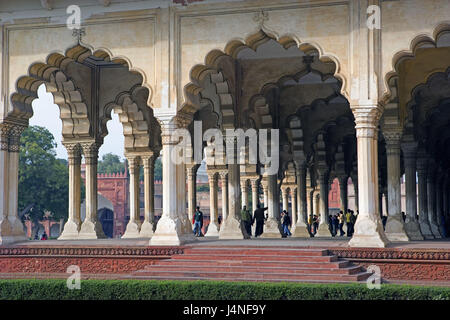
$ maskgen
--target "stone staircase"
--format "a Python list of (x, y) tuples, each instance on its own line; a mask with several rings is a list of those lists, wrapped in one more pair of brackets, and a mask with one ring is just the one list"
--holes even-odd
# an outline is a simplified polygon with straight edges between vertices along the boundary
[(140, 270), (133, 272), (129, 277), (136, 279), (200, 280), (256, 281), (273, 282), (285, 281), (294, 282), (340, 283), (361, 282), (367, 279), (371, 274), (366, 272), (360, 267), (329, 253), (327, 249), (306, 248), (266, 247), (223, 247), (199, 246), (186, 248), (183, 254), (175, 255), (168, 259), (161, 260)]

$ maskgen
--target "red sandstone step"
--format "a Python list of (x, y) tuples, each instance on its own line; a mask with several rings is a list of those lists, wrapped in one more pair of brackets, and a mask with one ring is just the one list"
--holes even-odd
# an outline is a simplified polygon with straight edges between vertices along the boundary
[(257, 273), (251, 272), (247, 273), (237, 272), (212, 272), (200, 270), (201, 271), (182, 271), (160, 270), (151, 271), (147, 270), (145, 271), (133, 273), (133, 277), (161, 277), (173, 279), (187, 277), (211, 279), (215, 279), (219, 278), (223, 279), (244, 280), (242, 281), (249, 280), (270, 281), (273, 279), (279, 279), (280, 281), (305, 280), (340, 281), (338, 280), (355, 281), (360, 281), (366, 279), (371, 275), (365, 272), (350, 275), (338, 274), (303, 274), (281, 273)]
[(352, 266), (344, 268), (293, 268), (287, 268), (283, 266), (273, 267), (259, 267), (237, 266), (223, 266), (219, 265), (215, 266), (194, 266), (186, 265), (182, 266), (160, 265), (155, 265), (140, 271), (136, 271), (136, 273), (151, 271), (158, 271), (162, 272), (167, 271), (192, 272), (214, 272), (253, 273), (275, 273), (283, 274), (281, 273), (296, 274), (335, 274), (350, 275), (362, 272), (361, 266)]
[[(258, 282), (262, 281), (259, 279), (248, 279), (234, 278), (236, 279), (222, 278), (219, 277), (214, 279), (202, 277), (178, 277), (156, 276), (140, 276), (132, 275), (130, 276), (126, 276), (126, 278), (136, 279), (157, 280), (169, 280), (188, 281), (197, 280), (210, 281), (214, 280), (215, 281), (231, 281), (231, 282), (235, 281)], [(340, 280), (306, 279), (290, 279), (289, 282), (308, 283), (349, 283), (362, 282), (367, 278), (356, 281), (354, 280), (338, 279)], [(286, 279), (268, 279), (263, 280), (266, 282), (286, 282)]]
[[(226, 261), (231, 260), (258, 261), (265, 260), (269, 257), (266, 255), (259, 255), (249, 254), (245, 255), (239, 254), (229, 254), (212, 253), (208, 254), (186, 254), (176, 255), (171, 258), (177, 260), (195, 259), (198, 260), (202, 259), (209, 260), (222, 260)], [(338, 260), (338, 257), (334, 255), (330, 256), (276, 256), (275, 258), (271, 257), (271, 261), (275, 259), (280, 262), (291, 261), (319, 262), (333, 262)]]
[[(206, 260), (202, 259), (198, 260), (192, 259), (172, 259), (168, 260), (163, 260), (159, 261), (154, 265), (175, 265), (206, 266), (213, 266), (218, 265), (225, 266), (229, 266), (268, 267), (280, 267), (280, 262), (275, 260), (257, 261), (251, 261), (229, 260), (224, 261), (210, 260)], [(333, 262), (313, 262), (291, 261), (286, 261), (281, 264), (288, 268), (295, 268), (299, 267), (310, 268), (341, 268), (349, 266), (351, 262), (344, 260), (340, 260)], [(152, 268), (152, 264), (145, 267), (148, 268)]]
[(190, 248), (184, 250), (184, 254), (205, 254), (210, 255), (211, 253), (220, 254), (226, 254), (237, 253), (243, 255), (251, 254), (254, 255), (262, 255), (285, 256), (325, 256), (329, 255), (328, 250), (324, 249), (315, 250), (307, 249), (300, 249), (278, 248), (273, 249), (259, 248), (244, 248), (240, 249), (236, 248), (206, 248), (202, 247), (200, 248)]

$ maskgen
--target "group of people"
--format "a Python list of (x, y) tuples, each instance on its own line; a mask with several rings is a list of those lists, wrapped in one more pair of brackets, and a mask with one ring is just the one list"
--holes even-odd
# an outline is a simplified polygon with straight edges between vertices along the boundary
[[(244, 204), (240, 214), (241, 228), (245, 239), (250, 239), (252, 236), (252, 226), (256, 223), (254, 238), (258, 237), (263, 233), (264, 223), (268, 217), (264, 212), (268, 209), (267, 207), (263, 208), (258, 204), (253, 216)], [(356, 215), (352, 209), (347, 209), (346, 214), (342, 211), (333, 215), (330, 214), (328, 218), (328, 225), (331, 236), (334, 237), (339, 233), (341, 237), (347, 234), (348, 237), (352, 237), (354, 232), (354, 227), (359, 211)], [(203, 213), (197, 205), (193, 218), (194, 229), (193, 231), (195, 236), (202, 237), (203, 219)], [(292, 236), (290, 229), (292, 221), (287, 211), (283, 210), (281, 213), (281, 224), (283, 233), (282, 237), (288, 237)], [(319, 226), (320, 218), (315, 214), (308, 217), (308, 230), (311, 237), (314, 237), (317, 232)], [(347, 227), (347, 233), (343, 229), (344, 223)]]
[[(343, 229), (344, 223), (347, 227), (347, 236), (352, 238), (354, 231), (354, 226), (356, 222), (357, 216), (353, 210), (347, 208), (347, 212), (345, 214), (342, 210), (338, 213), (333, 215), (330, 214), (328, 217), (328, 225), (329, 231), (332, 237), (335, 237), (339, 231), (339, 236), (343, 236), (346, 234)], [(319, 225), (320, 219), (316, 214), (309, 216), (308, 221), (308, 231), (310, 232), (310, 236), (314, 237), (317, 232)]]

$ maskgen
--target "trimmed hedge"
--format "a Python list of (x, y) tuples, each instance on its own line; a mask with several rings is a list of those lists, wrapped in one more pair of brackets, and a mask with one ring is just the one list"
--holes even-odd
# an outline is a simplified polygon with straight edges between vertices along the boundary
[(81, 280), (81, 290), (69, 290), (66, 285), (66, 280), (58, 279), (39, 280), (35, 279), (15, 279), (11, 280), (0, 280), (0, 300), (344, 300), (450, 300), (450, 287), (434, 287), (382, 284), (380, 289), (368, 289), (365, 284), (315, 284), (293, 283), (265, 283), (243, 282), (209, 281), (166, 281), (144, 280)]

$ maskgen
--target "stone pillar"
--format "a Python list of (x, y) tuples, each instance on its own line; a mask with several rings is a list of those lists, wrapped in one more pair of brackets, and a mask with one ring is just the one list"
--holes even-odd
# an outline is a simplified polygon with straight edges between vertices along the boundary
[(297, 216), (297, 188), (291, 187), (291, 224), (292, 222), (291, 230), (292, 228), (291, 233), (293, 234), (295, 230), (296, 226)]
[(226, 171), (221, 171), (220, 174), (222, 185), (222, 223), (221, 223), (223, 226), (223, 223), (226, 219), (228, 215), (228, 172)]
[(268, 188), (267, 181), (263, 181), (262, 184), (263, 189), (264, 203), (264, 207), (267, 207), (268, 205)]
[(151, 155), (147, 156), (141, 156), (143, 164), (144, 170), (144, 221), (141, 226), (140, 231), (140, 238), (151, 238), (153, 235), (155, 227), (154, 220), (154, 164), (157, 156)]
[(264, 226), (264, 231), (261, 237), (266, 238), (281, 238), (282, 235), (280, 222), (278, 218), (279, 208), (279, 195), (278, 190), (277, 175), (267, 175), (268, 200), (268, 218)]
[(9, 144), (8, 149), (9, 153), (8, 168), (9, 181), (8, 182), (9, 195), (8, 202), (8, 217), (11, 228), (11, 235), (15, 241), (25, 240), (26, 238), (23, 225), (18, 215), (18, 186), (19, 182), (18, 178), (19, 172), (19, 162), (20, 140), (21, 135), (26, 127), (18, 125), (13, 125), (9, 132)]
[(314, 191), (313, 194), (313, 215), (315, 215), (318, 217), (320, 217), (320, 187), (319, 189)]
[(3, 123), (0, 126), (0, 245), (14, 242), (14, 237), (11, 236), (11, 226), (8, 219), (8, 180), (9, 170), (8, 166), (9, 154), (9, 132), (10, 128), (7, 124)]
[(421, 233), (425, 239), (429, 240), (435, 238), (432, 232), (429, 220), (428, 213), (427, 187), (427, 159), (423, 153), (419, 152), (418, 154), (417, 163), (418, 186), (419, 218), (419, 225)]
[(210, 221), (207, 232), (206, 232), (205, 236), (214, 236), (214, 237), (219, 235), (219, 230), (217, 220), (218, 214), (217, 210), (218, 206), (217, 202), (217, 198), (218, 180), (217, 173), (213, 172), (215, 173), (208, 173), (209, 186), (210, 192)]
[(435, 172), (435, 163), (433, 159), (429, 159), (427, 173), (427, 190), (428, 210), (428, 214), (431, 230), (435, 238), (442, 238), (437, 224), (436, 205)]
[[(395, 132), (384, 132), (386, 144), (387, 164), (387, 193), (388, 205), (387, 212), (389, 213), (385, 228), (386, 237), (391, 241), (408, 241), (409, 239), (404, 227), (404, 222), (401, 213), (401, 189), (400, 180), (401, 176), (400, 167), (400, 141), (402, 132), (400, 130)], [(380, 216), (382, 213), (381, 206), (380, 208)]]
[(408, 235), (411, 240), (423, 240), (423, 237), (420, 232), (420, 228), (417, 220), (416, 219), (417, 208), (416, 181), (416, 153), (417, 143), (411, 142), (413, 143), (402, 143), (402, 149), (404, 158), (405, 176), (406, 202), (406, 218), (405, 229)]
[[(185, 175), (185, 168), (184, 164), (177, 164), (172, 158), (177, 150), (176, 146), (180, 140), (173, 134), (177, 127), (175, 123), (176, 119), (172, 118), (160, 118), (162, 137), (162, 156), (163, 178), (163, 212), (161, 217), (157, 224), (155, 232), (150, 241), (150, 245), (180, 245), (188, 241), (195, 241), (191, 226), (185, 227), (185, 222), (182, 216), (180, 216), (180, 212), (186, 209), (185, 206), (186, 184)], [(187, 215), (185, 211), (186, 219), (187, 221)]]
[(352, 110), (355, 116), (357, 141), (358, 171), (358, 198), (359, 214), (355, 226), (355, 231), (352, 238), (349, 242), (349, 246), (354, 247), (385, 247), (389, 242), (384, 232), (382, 224), (378, 212), (378, 142), (377, 144), (378, 132), (377, 127), (381, 112), (377, 105), (352, 106)]
[(282, 198), (282, 209), (286, 211), (287, 213), (289, 210), (289, 202), (288, 197), (289, 199), (289, 194), (288, 187), (283, 187), (281, 188)]
[[(188, 213), (189, 221), (192, 223), (193, 218), (196, 208), (196, 175), (198, 167), (197, 165), (187, 165), (186, 170), (187, 177), (188, 183)], [(194, 228), (194, 225), (192, 224), (192, 228)]]
[[(308, 215), (307, 211), (311, 206), (311, 188), (306, 188), (306, 167), (304, 164), (297, 162), (296, 165), (296, 172), (297, 194), (298, 206), (297, 219), (293, 221), (293, 225), (295, 222), (295, 228), (292, 232), (292, 237), (309, 237), (308, 227), (306, 223), (308, 218), (307, 215)], [(309, 197), (309, 206), (307, 203)]]
[(320, 188), (320, 200), (319, 204), (320, 216), (319, 227), (317, 232), (315, 236), (318, 237), (331, 237), (328, 225), (328, 193), (329, 195), (328, 174), (327, 169), (324, 165), (318, 168), (318, 177)]
[(308, 217), (314, 214), (313, 207), (314, 198), (313, 197), (314, 189), (311, 187), (307, 187), (307, 191), (306, 193), (307, 199), (306, 197), (307, 203), (307, 208), (306, 206), (307, 212), (307, 214), (305, 222), (307, 222)]
[(440, 235), (444, 238), (445, 233), (443, 221), (443, 185), (444, 175), (441, 169), (440, 168), (436, 177), (436, 222), (439, 229)]
[(239, 164), (228, 164), (228, 213), (227, 217), (223, 219), (222, 225), (219, 232), (219, 239), (245, 239), (240, 225), (240, 220), (239, 216), (241, 207), (240, 194)]
[(241, 205), (241, 209), (245, 206), (246, 206), (248, 210), (249, 206), (248, 199), (248, 184), (247, 179), (242, 179), (240, 180), (241, 196), (241, 201), (242, 201)]
[(253, 212), (257, 209), (257, 205), (259, 204), (259, 193), (258, 195), (259, 188), (258, 190), (259, 184), (259, 179), (253, 179), (251, 180), (252, 198), (252, 210), (251, 212), (253, 216)]
[(140, 193), (139, 189), (140, 185), (139, 177), (140, 167), (140, 158), (136, 156), (127, 156), (130, 178), (130, 194), (129, 198), (130, 204), (130, 219), (128, 223), (124, 234), (121, 238), (139, 238), (140, 234), (141, 223), (140, 218)]
[(79, 239), (92, 239), (105, 238), (102, 227), (97, 218), (98, 203), (97, 186), (97, 174), (98, 152), (99, 145), (95, 142), (87, 142), (81, 144), (85, 158), (86, 170), (86, 215), (85, 219), (82, 223), (79, 234)]
[(338, 176), (340, 192), (340, 210), (344, 213), (346, 213), (348, 208), (348, 176), (346, 175), (341, 175), (339, 176)]
[(63, 240), (78, 239), (81, 223), (80, 213), (81, 211), (81, 146), (76, 143), (71, 144), (65, 144), (68, 155), (69, 173), (69, 204), (68, 221), (65, 223), (63, 231), (57, 240)]
[(351, 176), (354, 192), (355, 207), (354, 210), (357, 211), (359, 210), (359, 202), (358, 181), (358, 177), (357, 170), (356, 172), (351, 174)]

